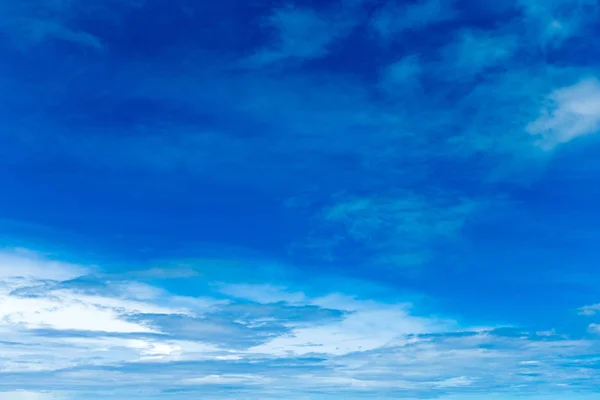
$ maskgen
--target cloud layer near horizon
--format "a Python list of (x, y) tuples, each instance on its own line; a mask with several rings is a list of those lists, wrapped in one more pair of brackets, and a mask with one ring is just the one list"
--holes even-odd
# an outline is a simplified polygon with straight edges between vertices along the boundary
[[(348, 396), (377, 393), (381, 397), (445, 396), (452, 393), (471, 393), (486, 390), (487, 387), (519, 384), (542, 392), (565, 391), (576, 378), (579, 388), (591, 390), (599, 384), (594, 365), (599, 344), (594, 338), (571, 339), (554, 331), (527, 332), (513, 327), (461, 327), (456, 321), (414, 313), (411, 303), (379, 303), (371, 300), (360, 300), (346, 293), (329, 293), (316, 297), (292, 291), (282, 286), (217, 283), (201, 297), (182, 297), (145, 283), (114, 278), (103, 278), (100, 270), (52, 261), (31, 252), (3, 252), (0, 257), (5, 272), (2, 274), (0, 300), (2, 305), (0, 330), (3, 340), (0, 373), (6, 378), (0, 386), (12, 399), (109, 398), (116, 389), (117, 393), (129, 393), (131, 385), (145, 388), (140, 392), (150, 397), (173, 390), (222, 397), (223, 393), (283, 399), (291, 390), (297, 394), (347, 392)], [(6, 390), (26, 387), (34, 392), (6, 392)], [(589, 316), (594, 305), (581, 308)], [(51, 389), (50, 395), (34, 391)]]

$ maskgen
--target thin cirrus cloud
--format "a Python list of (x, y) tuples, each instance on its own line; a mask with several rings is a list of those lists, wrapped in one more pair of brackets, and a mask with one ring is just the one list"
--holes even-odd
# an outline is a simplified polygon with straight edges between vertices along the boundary
[(440, 22), (451, 20), (457, 16), (457, 12), (454, 7), (453, 1), (435, 0), (421, 0), (416, 2), (406, 3), (386, 2), (384, 7), (381, 8), (375, 15), (372, 22), (372, 29), (379, 35), (386, 40), (397, 40), (406, 31), (423, 29)]
[[(446, 194), (433, 193), (426, 197), (416, 196), (413, 192), (381, 194), (367, 197), (341, 197), (334, 199), (331, 205), (323, 210), (316, 229), (307, 245), (323, 247), (329, 243), (333, 246), (330, 254), (347, 251), (345, 246), (351, 241), (354, 246), (362, 246), (367, 252), (372, 254), (374, 264), (414, 267), (423, 264), (431, 255), (429, 246), (437, 241), (452, 241), (460, 236), (461, 230), (478, 211), (485, 208), (485, 201), (475, 201), (455, 198)], [(328, 238), (334, 231), (339, 239), (331, 244)]]
[(471, 78), (485, 72), (491, 68), (503, 65), (510, 61), (518, 49), (518, 41), (516, 36), (508, 35), (491, 35), (485, 32), (471, 31), (465, 31), (458, 34), (457, 38), (441, 52), (446, 59), (445, 64), (450, 68), (447, 78), (452, 79)]
[(1, 18), (0, 16), (0, 31), (10, 38), (12, 44), (23, 51), (51, 42), (66, 42), (96, 51), (103, 50), (104, 46), (102, 42), (98, 37), (75, 26), (69, 26), (68, 16), (73, 5), (71, 1), (50, 1), (40, 5), (30, 1), (17, 1), (9, 0), (0, 5)]
[(574, 1), (562, 0), (547, 2), (539, 0), (520, 0), (518, 4), (524, 15), (535, 30), (538, 39), (538, 43), (543, 46), (558, 46), (570, 38), (578, 36), (584, 33), (597, 16), (597, 4), (592, 0), (578, 0)]
[(252, 56), (250, 62), (262, 65), (288, 59), (298, 59), (303, 60), (321, 57), (327, 53), (328, 49), (344, 31), (325, 15), (321, 15), (310, 9), (298, 9), (289, 7), (275, 11), (271, 17), (266, 20), (266, 27), (275, 30), (276, 37), (269, 47)]
[(360, 11), (365, 0), (345, 0), (324, 11), (317, 11), (313, 8), (288, 5), (275, 9), (269, 17), (264, 20), (263, 27), (265, 31), (273, 33), (264, 47), (251, 55), (247, 61), (249, 66), (264, 66), (279, 62), (290, 61), (306, 61), (320, 58), (327, 55), (337, 43), (351, 33), (354, 28), (361, 22)]

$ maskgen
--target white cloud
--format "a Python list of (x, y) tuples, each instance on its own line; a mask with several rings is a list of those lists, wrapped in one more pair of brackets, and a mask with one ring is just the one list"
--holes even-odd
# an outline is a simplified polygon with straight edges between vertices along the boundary
[(127, 337), (105, 336), (102, 332), (92, 336), (70, 336), (64, 337), (34, 333), (24, 330), (0, 330), (4, 340), (10, 341), (12, 345), (4, 346), (0, 356), (0, 372), (6, 373), (52, 371), (68, 368), (111, 365), (126, 363), (145, 362), (159, 362), (217, 360), (235, 359), (235, 352), (198, 341), (172, 339), (165, 336), (149, 337), (128, 335)]
[(574, 85), (555, 90), (548, 98), (548, 103), (543, 109), (540, 117), (527, 126), (527, 131), (538, 138), (537, 145), (544, 150), (550, 150), (561, 144), (566, 143), (579, 137), (597, 133), (600, 129), (600, 83), (595, 77), (581, 81)]
[(593, 323), (588, 326), (588, 330), (593, 333), (600, 334), (600, 324)]
[(261, 385), (270, 383), (273, 380), (260, 375), (246, 374), (227, 374), (223, 375), (209, 375), (197, 378), (190, 378), (183, 381), (184, 384), (202, 385)]
[(435, 329), (433, 322), (408, 315), (401, 307), (380, 307), (351, 313), (338, 322), (332, 322), (316, 326), (294, 328), (290, 335), (277, 337), (266, 343), (250, 349), (251, 352), (282, 356), (286, 355), (302, 355), (312, 353), (339, 355), (347, 354), (352, 352), (372, 350), (389, 344), (393, 342), (405, 342), (404, 335), (427, 332)]
[(600, 304), (596, 304), (592, 305), (588, 305), (580, 308), (579, 311), (579, 315), (590, 316), (596, 315), (596, 314), (600, 312)]
[(0, 292), (0, 319), (6, 324), (22, 326), (28, 329), (41, 329), (48, 328), (60, 330), (80, 330), (122, 333), (132, 332), (147, 333), (153, 332), (155, 330), (141, 324), (124, 321), (120, 317), (122, 313), (120, 309), (104, 307), (93, 303), (87, 303), (73, 295), (65, 296), (35, 298), (15, 296), (5, 292)]
[[(498, 387), (532, 383), (529, 374), (533, 371), (536, 375), (536, 384), (543, 386), (546, 381), (552, 384), (567, 382), (575, 377), (584, 378), (586, 364), (580, 362), (570, 363), (585, 354), (591, 354), (598, 345), (595, 341), (572, 341), (568, 340), (546, 341), (536, 341), (526, 337), (504, 337), (486, 333), (466, 336), (443, 336), (417, 339), (407, 344), (389, 347), (366, 353), (354, 353), (330, 360), (336, 370), (348, 377), (371, 376), (387, 377), (396, 376), (398, 371), (402, 371), (402, 378), (414, 382), (418, 388), (457, 388), (465, 386), (483, 388), (491, 386)], [(591, 377), (589, 385), (595, 385), (599, 377)], [(539, 360), (538, 365), (527, 362), (533, 359)]]
[(20, 391), (12, 391), (10, 392), (0, 392), (0, 399), (3, 400), (60, 400), (65, 398), (57, 394), (47, 393), (42, 392)]
[(22, 249), (0, 251), (0, 280), (11, 278), (20, 278), (42, 280), (48, 280), (63, 281), (76, 278), (91, 272), (89, 268), (84, 267), (77, 265), (45, 259), (38, 254)]
[[(151, 361), (201, 360), (206, 359), (216, 359), (216, 354), (225, 354), (226, 352), (213, 345), (203, 343), (185, 340), (175, 340), (166, 338), (150, 339), (145, 338), (129, 339), (114, 337), (101, 337), (81, 338), (66, 338), (61, 340), (60, 343), (65, 343), (95, 353), (106, 353), (104, 362), (109, 363), (117, 361), (122, 362)], [(123, 356), (119, 355), (119, 351), (128, 350), (128, 353)]]
[[(93, 272), (88, 268), (47, 259), (38, 254), (24, 250), (0, 252), (0, 326), (22, 329), (45, 329), (90, 331), (120, 333), (150, 333), (158, 331), (142, 323), (126, 321), (126, 317), (136, 314), (170, 314), (193, 315), (189, 308), (199, 310), (208, 308), (213, 304), (195, 299), (173, 296), (157, 288), (136, 282), (124, 282), (113, 285), (113, 292), (101, 293), (90, 293), (73, 289), (60, 288), (60, 283)], [(169, 306), (158, 305), (157, 302), (169, 303)], [(46, 287), (49, 281), (55, 286)]]
[[(82, 290), (64, 282), (93, 272), (88, 268), (47, 259), (38, 254), (24, 250), (0, 252), (0, 333), (3, 339), (13, 343), (3, 349), (0, 355), (0, 372), (46, 371), (86, 364), (101, 365), (118, 361), (159, 360), (179, 357), (198, 358), (206, 357), (209, 352), (224, 353), (213, 346), (194, 342), (178, 341), (170, 339), (121, 339), (117, 337), (103, 337), (107, 334), (139, 334), (160, 333), (146, 322), (132, 321), (129, 317), (138, 314), (153, 314), (194, 316), (224, 302), (170, 295), (166, 291), (138, 282), (106, 282), (97, 289)], [(37, 329), (50, 329), (56, 332), (67, 331), (84, 331), (95, 336), (77, 338), (38, 334)]]
[(442, 388), (453, 388), (458, 387), (469, 386), (474, 383), (474, 380), (464, 376), (459, 377), (451, 378), (450, 378), (437, 382), (434, 383), (435, 386)]
[(0, 326), (12, 326), (16, 328), (37, 329), (75, 330), (120, 333), (149, 333), (157, 331), (141, 323), (129, 322), (123, 318), (129, 315), (139, 313), (159, 313), (168, 314), (185, 313), (186, 310), (172, 309), (125, 299), (88, 295), (69, 290), (49, 290), (41, 289), (39, 293), (34, 291), (33, 295), (22, 296), (14, 291), (18, 289), (27, 289), (30, 285), (35, 287), (36, 281), (14, 282), (6, 286), (6, 280), (4, 285), (0, 285)]
[(259, 302), (276, 302), (293, 300), (296, 305), (308, 305), (345, 312), (341, 320), (311, 325), (288, 323), (293, 329), (290, 334), (276, 337), (268, 342), (249, 349), (250, 353), (280, 356), (293, 354), (298, 355), (313, 353), (340, 355), (356, 351), (371, 350), (388, 344), (393, 341), (403, 341), (405, 335), (437, 331), (448, 327), (448, 322), (412, 316), (409, 312), (409, 304), (385, 304), (369, 301), (363, 301), (339, 294), (335, 294), (322, 297), (310, 298), (300, 293), (285, 293), (282, 288), (274, 288), (267, 285), (235, 285), (235, 296)]
[[(439, 392), (481, 389), (489, 385), (492, 377), (502, 385), (526, 382), (532, 371), (561, 385), (574, 377), (596, 385), (593, 377), (582, 378), (586, 360), (583, 356), (597, 352), (597, 341), (568, 340), (561, 336), (501, 337), (481, 329), (476, 333), (459, 328), (455, 322), (433, 317), (414, 315), (410, 303), (385, 303), (338, 293), (316, 296), (281, 286), (241, 284), (220, 286), (221, 292), (232, 298), (211, 310), (217, 300), (204, 299), (198, 307), (211, 309), (206, 318), (219, 318), (229, 315), (227, 309), (251, 300), (257, 303), (246, 311), (243, 334), (257, 336), (243, 345), (212, 344), (189, 335), (182, 339), (166, 334), (146, 334), (149, 327), (138, 322), (123, 319), (124, 315), (139, 313), (176, 313), (187, 310), (184, 305), (192, 302), (139, 282), (103, 283), (98, 290), (79, 291), (69, 286), (50, 285), (33, 277), (14, 280), (9, 269), (2, 294), (5, 315), (0, 318), (0, 335), (5, 342), (0, 353), (0, 373), (38, 373), (73, 387), (97, 388), (100, 396), (109, 380), (115, 393), (134, 384), (160, 392), (164, 388), (182, 387), (209, 390), (234, 386), (258, 393), (281, 390), (301, 392), (309, 388), (323, 392), (331, 390), (360, 393), (378, 391), (430, 391)], [(277, 303), (285, 303), (286, 309), (310, 307), (337, 311), (335, 318), (307, 319), (280, 318), (272, 310)], [(310, 363), (318, 370), (289, 370), (297, 363), (308, 365), (297, 357), (317, 354)], [(252, 323), (266, 318), (269, 324), (287, 329), (265, 335), (262, 324)], [(34, 271), (43, 270), (44, 258), (28, 257), (41, 264), (28, 269)], [(30, 328), (50, 327), (60, 334), (47, 334)], [(85, 334), (69, 335), (66, 329), (87, 329)], [(194, 363), (195, 367), (181, 369), (181, 362)], [(119, 367), (125, 364), (133, 367), (121, 371)], [(217, 329), (210, 334), (219, 335), (223, 333)], [(262, 306), (271, 311), (265, 315)], [(132, 373), (137, 364), (141, 369)], [(54, 397), (39, 397), (48, 400)]]

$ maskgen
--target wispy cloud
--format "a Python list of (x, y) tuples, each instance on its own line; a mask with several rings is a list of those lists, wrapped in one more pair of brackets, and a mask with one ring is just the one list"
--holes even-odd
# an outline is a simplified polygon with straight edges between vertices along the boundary
[(416, 55), (410, 55), (402, 58), (387, 66), (383, 71), (381, 81), (381, 87), (386, 93), (398, 95), (400, 93), (405, 95), (405, 90), (413, 88), (419, 83), (419, 79), (422, 77), (423, 69), (421, 61)]
[(335, 235), (340, 239), (332, 245), (338, 248), (333, 251), (347, 252), (350, 247), (356, 251), (357, 246), (365, 251), (367, 257), (376, 264), (405, 268), (423, 264), (431, 255), (431, 246), (438, 241), (453, 240), (458, 237), (462, 228), (473, 214), (483, 206), (484, 202), (478, 202), (468, 199), (462, 199), (438, 193), (432, 193), (427, 197), (408, 192), (399, 191), (390, 193), (363, 197), (359, 196), (342, 197), (335, 199), (331, 206), (324, 208), (317, 222), (320, 226), (312, 239), (318, 241), (320, 237)]
[(537, 143), (543, 150), (551, 150), (561, 144), (569, 142), (579, 137), (590, 135), (596, 133), (600, 130), (600, 83), (594, 78), (582, 80), (574, 85), (557, 89), (550, 94), (539, 118), (531, 123), (527, 128), (528, 132), (537, 137)]
[(285, 288), (276, 287), (267, 284), (263, 285), (257, 285), (237, 284), (233, 285), (229, 284), (221, 288), (221, 292), (233, 297), (239, 297), (259, 303), (272, 303), (283, 302), (295, 304), (305, 301), (305, 295), (299, 292), (295, 293), (286, 291)]
[(105, 47), (98, 37), (75, 26), (69, 26), (68, 16), (73, 14), (71, 12), (73, 1), (51, 1), (40, 4), (27, 0), (23, 1), (7, 0), (0, 5), (0, 31), (9, 37), (14, 45), (23, 50), (28, 50), (33, 46), (37, 46), (49, 41), (64, 41), (96, 50), (101, 50)]
[(542, 46), (560, 46), (563, 42), (571, 37), (585, 34), (587, 26), (592, 23), (598, 14), (598, 4), (593, 0), (557, 0), (553, 1), (533, 0), (520, 0), (519, 3), (527, 21), (534, 30), (534, 35), (537, 35), (539, 42)]
[(447, 45), (442, 51), (448, 71), (444, 77), (451, 79), (471, 78), (478, 74), (497, 66), (501, 66), (506, 65), (515, 54), (518, 47), (518, 40), (516, 36), (499, 34), (495, 32), (468, 30), (459, 33), (454, 41)]
[(375, 14), (372, 20), (372, 26), (373, 30), (386, 40), (400, 40), (404, 32), (410, 30), (418, 30), (434, 24), (452, 19), (456, 17), (457, 13), (453, 6), (453, 1), (445, 0), (420, 0), (416, 2), (404, 2), (402, 3), (390, 1), (385, 3)]
[(330, 12), (289, 5), (276, 9), (265, 22), (265, 28), (273, 30), (274, 34), (269, 38), (270, 42), (265, 47), (251, 56), (249, 60), (250, 64), (263, 65), (286, 60), (299, 61), (315, 59), (326, 55), (335, 43), (349, 33), (356, 24), (357, 15), (346, 9), (336, 10)]

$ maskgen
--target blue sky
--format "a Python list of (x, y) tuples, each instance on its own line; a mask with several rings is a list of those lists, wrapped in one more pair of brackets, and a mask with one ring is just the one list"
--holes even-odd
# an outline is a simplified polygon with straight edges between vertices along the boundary
[(419, 0), (175, 1), (153, 0), (0, 0), (0, 399), (5, 400), (303, 399), (592, 400), (600, 397), (600, 283), (599, 262), (600, 141), (599, 6), (596, 0)]

